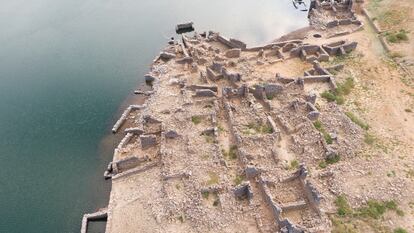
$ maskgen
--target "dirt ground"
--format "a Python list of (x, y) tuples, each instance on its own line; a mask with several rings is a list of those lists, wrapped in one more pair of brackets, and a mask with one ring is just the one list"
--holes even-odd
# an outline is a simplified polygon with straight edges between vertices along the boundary
[[(365, 4), (379, 24), (382, 30), (397, 31), (403, 29), (408, 31), (408, 41), (402, 41), (398, 43), (390, 43), (391, 52), (387, 54), (382, 47), (376, 34), (365, 19), (365, 30), (347, 36), (348, 40), (358, 41), (356, 55), (343, 61), (346, 65), (344, 71), (336, 77), (340, 80), (351, 76), (356, 82), (355, 88), (346, 98), (344, 109), (358, 115), (369, 125), (369, 129), (366, 133), (366, 146), (355, 158), (338, 165), (342, 172), (337, 173), (333, 186), (337, 186), (348, 198), (352, 206), (357, 207), (371, 199), (384, 200), (396, 200), (403, 213), (398, 214), (392, 213), (388, 214), (379, 221), (348, 220), (357, 232), (391, 232), (398, 227), (402, 227), (408, 232), (414, 232), (414, 117), (414, 91), (412, 70), (413, 70), (412, 62), (414, 57), (414, 11), (411, 0), (394, 1), (388, 0), (373, 0)], [(404, 63), (409, 68), (408, 72), (400, 67), (398, 62)], [(337, 232), (355, 232), (347, 230)]]

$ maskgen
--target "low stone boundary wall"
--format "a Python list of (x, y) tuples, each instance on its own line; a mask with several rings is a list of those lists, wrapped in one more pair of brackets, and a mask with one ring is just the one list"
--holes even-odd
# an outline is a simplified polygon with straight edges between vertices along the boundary
[(232, 135), (233, 134), (234, 136), (234, 118), (232, 110), (230, 105), (227, 101), (227, 100), (224, 99), (224, 96), (223, 98), (223, 102), (224, 108), (227, 114), (227, 120), (228, 118), (229, 127)]
[(288, 203), (281, 205), (281, 208), (283, 211), (298, 210), (306, 208), (307, 204), (304, 200), (301, 200), (299, 201)]
[(88, 226), (88, 222), (90, 221), (105, 220), (107, 219), (108, 215), (107, 209), (104, 209), (97, 212), (88, 214), (84, 214), (82, 220), (81, 233), (87, 233)]
[(131, 128), (127, 128), (125, 129), (125, 133), (132, 133), (136, 135), (139, 135), (144, 133), (143, 129), (139, 127), (135, 127)]
[(276, 118), (276, 119), (282, 127), (286, 132), (286, 133), (290, 134), (289, 133), (293, 132), (292, 126), (291, 126), (285, 118), (281, 115), (277, 115)]
[(122, 173), (117, 174), (112, 177), (112, 180), (116, 180), (122, 178), (135, 174), (143, 172), (155, 167), (159, 165), (159, 161), (156, 161), (143, 167), (139, 167), (132, 169), (129, 170)]
[(337, 86), (335, 79), (330, 75), (319, 75), (315, 76), (309, 76), (299, 77), (305, 82), (303, 83), (320, 82), (325, 82), (329, 83), (330, 87), (334, 90), (338, 87)]
[(183, 53), (184, 57), (188, 57), (190, 56), (188, 51), (187, 50), (188, 46), (189, 48), (187, 41), (187, 39), (185, 35), (182, 35), (182, 43), (179, 43)]
[(121, 173), (127, 170), (131, 169), (135, 167), (141, 163), (147, 161), (149, 157), (145, 156), (141, 158), (140, 158), (133, 156), (134, 157), (129, 157), (124, 159), (113, 162), (112, 165), (113, 173), (116, 174)]
[(303, 79), (305, 82), (305, 83), (310, 82), (329, 82), (331, 77), (331, 75), (311, 75), (309, 76), (304, 76)]
[[(378, 34), (378, 38), (385, 51), (385, 52), (389, 53), (391, 50), (390, 46), (386, 40), (386, 39), (382, 34), (384, 31), (376, 24), (375, 23), (372, 18), (368, 12), (365, 8), (363, 8), (363, 12), (367, 19), (370, 23), (374, 29)], [(412, 75), (412, 74), (407, 68), (405, 65), (399, 62), (397, 62), (397, 63), (402, 70), (408, 75)], [(395, 59), (394, 61), (396, 61)]]
[[(146, 156), (139, 158), (135, 156), (131, 156), (120, 160), (114, 161), (109, 163), (107, 168), (104, 173), (104, 177), (105, 179), (109, 179), (116, 175), (120, 174), (136, 167), (140, 165), (140, 164), (149, 160), (148, 156)], [(118, 153), (118, 151), (116, 148), (114, 155)]]
[(368, 11), (364, 8), (362, 8), (362, 12), (367, 19), (370, 24), (373, 28), (374, 30), (377, 34), (382, 33), (382, 31), (379, 27), (374, 21), (373, 18)]
[(134, 135), (133, 133), (127, 133), (118, 145), (117, 148), (117, 149), (121, 149), (123, 148), (127, 145)]
[[(233, 49), (237, 48), (242, 50), (243, 51), (251, 51), (251, 52), (269, 49), (276, 47), (282, 48), (289, 44), (294, 46), (289, 46), (288, 52), (291, 48), (298, 46), (297, 45), (297, 44), (301, 44), (304, 42), (301, 40), (296, 39), (294, 40), (289, 40), (285, 41), (275, 42), (260, 46), (251, 47), (247, 47), (246, 43), (243, 42), (237, 39), (231, 38), (230, 39), (223, 36), (216, 32), (210, 31), (208, 37), (211, 41), (211, 39), (216, 40), (221, 43), (225, 45), (231, 49)], [(286, 52), (285, 48), (282, 52)]]
[(378, 36), (379, 40), (383, 47), (386, 52), (390, 52), (390, 48), (387, 42), (386, 41), (386, 40), (383, 36), (379, 35)]
[(168, 175), (164, 174), (162, 176), (164, 181), (165, 180), (178, 179), (189, 178), (191, 175), (191, 173), (187, 172), (184, 172), (175, 174)]
[(118, 121), (115, 124), (112, 129), (112, 132), (115, 133), (118, 131), (118, 130), (126, 120), (128, 116), (132, 110), (139, 110), (145, 108), (145, 105), (130, 105), (122, 114)]
[(280, 132), (281, 132), (279, 128), (277, 127), (275, 122), (274, 121), (271, 116), (267, 116), (267, 122), (271, 127), (273, 132), (272, 134), (276, 136), (279, 140), (280, 138)]
[(390, 52), (390, 48), (385, 39), (381, 34), (383, 32), (379, 26), (374, 22), (373, 18), (368, 11), (364, 7), (362, 10), (363, 13), (366, 17), (368, 21), (373, 28), (374, 30), (378, 35), (377, 35), (380, 42), (386, 52)]
[(215, 85), (191, 85), (186, 87), (187, 89), (195, 91), (196, 90), (202, 89), (206, 89), (216, 92), (218, 91), (218, 87)]
[[(245, 51), (256, 52), (260, 51), (261, 50), (271, 49), (271, 48), (276, 46), (282, 48), (283, 53), (284, 52), (288, 51), (293, 48), (300, 44), (304, 43), (303, 42), (302, 40), (289, 40), (287, 41), (283, 41), (267, 44), (262, 46), (258, 46), (254, 47), (246, 48)], [(286, 45), (287, 46), (290, 45), (289, 49), (283, 49)]]
[(308, 108), (309, 112), (306, 117), (312, 121), (314, 121), (318, 119), (320, 114), (319, 110), (314, 106), (315, 105), (309, 102), (306, 102), (307, 110)]
[(225, 37), (220, 35), (221, 34), (217, 34), (217, 40), (222, 43), (231, 48), (239, 48), (243, 50), (246, 49), (246, 44), (243, 42), (239, 40), (233, 39), (231, 38), (229, 39)]

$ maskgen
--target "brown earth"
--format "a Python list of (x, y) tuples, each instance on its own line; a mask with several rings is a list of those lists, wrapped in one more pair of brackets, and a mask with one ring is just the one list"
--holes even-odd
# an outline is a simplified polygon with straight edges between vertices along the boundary
[[(414, 232), (414, 113), (414, 99), (413, 76), (399, 66), (398, 62), (408, 61), (412, 63), (414, 56), (414, 9), (410, 0), (394, 1), (388, 0), (368, 2), (368, 8), (379, 23), (381, 28), (397, 31), (401, 29), (408, 30), (409, 40), (398, 43), (389, 43), (391, 50), (390, 54), (385, 53), (375, 32), (365, 19), (365, 30), (346, 36), (349, 40), (358, 42), (357, 55), (349, 59), (345, 59), (345, 70), (338, 75), (337, 79), (353, 77), (356, 82), (355, 88), (346, 98), (344, 106), (345, 110), (353, 112), (365, 121), (370, 127), (366, 134), (375, 138), (373, 142), (369, 142), (356, 158), (336, 165), (341, 171), (336, 176), (335, 182), (346, 195), (354, 207), (359, 206), (369, 200), (396, 200), (405, 216), (400, 216), (394, 213), (388, 214), (379, 223), (375, 222), (355, 220), (351, 221), (356, 226), (356, 232), (389, 232), (401, 226), (409, 232)], [(395, 58), (395, 52), (401, 54), (402, 58)], [(413, 70), (413, 66), (405, 66), (409, 68), (409, 72)], [(384, 19), (383, 15), (393, 15)]]

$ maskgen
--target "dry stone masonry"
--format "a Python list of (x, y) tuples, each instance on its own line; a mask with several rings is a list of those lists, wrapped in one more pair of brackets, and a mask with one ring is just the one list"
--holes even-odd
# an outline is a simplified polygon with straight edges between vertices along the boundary
[[(287, 40), (249, 48), (240, 40), (226, 38), (216, 32), (196, 33), (192, 36), (183, 35), (181, 41), (171, 41), (154, 62), (144, 80), (152, 84), (152, 91), (142, 92), (146, 104), (129, 106), (112, 130), (116, 134), (126, 121), (129, 127), (124, 129), (125, 136), (115, 150), (114, 158), (105, 172), (105, 178), (112, 180), (112, 190), (107, 212), (107, 232), (162, 232), (330, 232), (331, 224), (325, 212), (324, 186), (319, 177), (310, 175), (308, 169), (316, 170), (320, 162), (334, 155), (351, 156), (361, 143), (361, 129), (349, 120), (338, 105), (319, 98), (321, 92), (338, 88), (333, 73), (340, 72), (342, 65), (328, 67), (324, 64), (333, 57), (349, 53), (356, 49), (357, 43), (340, 38), (336, 42), (312, 44), (305, 40)], [(360, 24), (352, 10), (352, 1), (317, 1), (312, 1), (312, 8), (309, 14), (311, 24), (319, 26), (321, 32)], [(329, 144), (325, 141), (324, 134), (313, 126), (316, 121), (322, 123), (326, 132), (336, 135), (335, 140)]]

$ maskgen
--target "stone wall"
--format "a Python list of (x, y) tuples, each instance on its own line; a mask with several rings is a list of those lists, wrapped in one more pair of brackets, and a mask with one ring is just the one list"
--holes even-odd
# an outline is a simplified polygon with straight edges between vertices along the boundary
[(338, 41), (336, 42), (335, 42), (323, 45), (322, 46), (327, 52), (328, 54), (332, 56), (335, 55), (344, 55), (356, 49), (357, 45), (357, 42), (342, 41)]
[(117, 132), (119, 128), (120, 128), (127, 118), (132, 110), (137, 110), (145, 108), (145, 105), (130, 105), (123, 113), (119, 119), (115, 124), (112, 129), (112, 132), (115, 133)]
[(235, 48), (244, 49), (246, 48), (246, 44), (244, 42), (234, 39), (229, 39), (225, 37), (220, 35), (221, 34), (217, 34), (217, 40), (227, 46), (231, 48)]
[(329, 60), (329, 56), (327, 52), (320, 46), (316, 45), (301, 45), (301, 46), (294, 48), (290, 51), (290, 56), (293, 57), (299, 57), (303, 60), (310, 62), (317, 60), (318, 61), (327, 61)]
[(260, 175), (257, 179), (258, 180), (258, 184), (263, 196), (264, 196), (265, 200), (271, 209), (275, 220), (277, 224), (281, 230), (281, 232), (296, 233), (303, 233), (305, 232), (302, 227), (300, 227), (294, 224), (288, 219), (283, 219), (282, 216), (282, 210), (281, 206), (280, 206), (273, 201), (273, 198), (268, 189), (266, 183)]
[(91, 221), (96, 221), (107, 220), (108, 216), (108, 212), (107, 209), (103, 209), (96, 212), (95, 213), (85, 214), (84, 215), (82, 219), (81, 233), (87, 233), (88, 231), (88, 222)]
[(289, 51), (293, 48), (303, 43), (303, 41), (301, 40), (287, 40), (289, 41), (284, 41), (267, 44), (262, 46), (258, 46), (254, 47), (246, 48), (246, 51), (257, 51), (271, 49), (271, 48), (276, 46), (282, 48), (282, 51), (285, 52)]
[(130, 169), (134, 168), (139, 165), (139, 164), (148, 160), (148, 157), (144, 156), (146, 157), (139, 158), (134, 156), (133, 157), (129, 157), (121, 160), (115, 161), (112, 163), (113, 173), (114, 174), (122, 173), (123, 172)]

